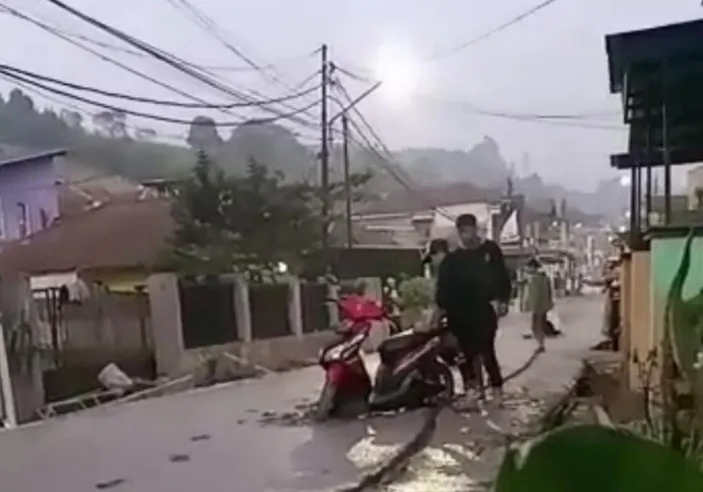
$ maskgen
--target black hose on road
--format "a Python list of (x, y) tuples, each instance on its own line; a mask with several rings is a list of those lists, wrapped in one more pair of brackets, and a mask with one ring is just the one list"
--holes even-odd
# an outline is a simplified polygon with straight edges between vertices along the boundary
[[(404, 469), (412, 458), (428, 446), (430, 441), (436, 430), (439, 416), (442, 410), (452, 402), (446, 401), (427, 409), (423, 424), (412, 440), (407, 443), (388, 461), (374, 471), (365, 475), (354, 485), (339, 490), (336, 492), (365, 492), (375, 488)], [(504, 382), (511, 380), (525, 372), (539, 357), (543, 352), (539, 350), (535, 350), (528, 360), (517, 369), (511, 372), (504, 378)], [(485, 385), (481, 389), (486, 389)]]

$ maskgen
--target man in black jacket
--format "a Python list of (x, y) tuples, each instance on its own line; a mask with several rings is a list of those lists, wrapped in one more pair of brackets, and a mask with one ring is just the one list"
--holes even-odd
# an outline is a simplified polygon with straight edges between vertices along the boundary
[[(476, 217), (471, 214), (463, 214), (457, 218), (455, 225), (461, 241), (460, 247), (447, 255), (441, 263), (437, 281), (436, 302), (438, 309), (446, 315), (449, 330), (455, 335), (467, 360), (480, 362), (487, 374), (495, 403), (501, 404), (503, 380), (495, 349), (495, 341), (498, 325), (498, 317), (507, 313), (511, 290), (510, 276), (500, 247), (493, 241), (479, 237)], [(475, 382), (481, 387), (481, 381)]]

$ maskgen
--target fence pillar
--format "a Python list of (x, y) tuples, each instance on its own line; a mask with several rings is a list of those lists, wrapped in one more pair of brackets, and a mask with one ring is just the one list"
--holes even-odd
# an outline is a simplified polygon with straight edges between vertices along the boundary
[(300, 279), (294, 276), (290, 276), (288, 282), (289, 287), (288, 308), (288, 312), (291, 330), (293, 334), (298, 338), (303, 338), (303, 318), (302, 307), (301, 284)]
[(233, 289), (235, 313), (237, 321), (238, 338), (243, 342), (250, 343), (253, 339), (249, 295), (249, 285), (245, 276), (241, 275), (236, 275), (234, 281), (234, 289)]
[(161, 375), (174, 375), (179, 373), (182, 356), (184, 352), (184, 347), (179, 289), (177, 276), (171, 273), (150, 275), (147, 280), (147, 288), (149, 300), (157, 373)]
[[(328, 315), (329, 321), (331, 326), (337, 326), (340, 321), (340, 316), (339, 309), (336, 303), (332, 302), (327, 302), (328, 311), (329, 317)], [(327, 286), (327, 297), (330, 299), (339, 299), (339, 286), (328, 283)]]

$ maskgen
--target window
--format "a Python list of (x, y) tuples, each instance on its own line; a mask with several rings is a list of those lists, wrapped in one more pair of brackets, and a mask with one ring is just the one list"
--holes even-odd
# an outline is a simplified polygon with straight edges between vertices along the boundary
[(19, 236), (21, 238), (26, 236), (30, 233), (29, 214), (28, 206), (22, 202), (17, 202), (18, 212), (18, 219), (17, 217)]

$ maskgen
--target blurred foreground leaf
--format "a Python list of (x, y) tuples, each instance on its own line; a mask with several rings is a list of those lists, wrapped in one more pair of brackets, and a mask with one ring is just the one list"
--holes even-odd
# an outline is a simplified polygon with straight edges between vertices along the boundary
[(676, 452), (657, 443), (614, 428), (590, 425), (563, 428), (539, 437), (517, 449), (508, 449), (496, 481), (495, 492), (662, 492), (667, 490), (681, 492), (703, 491), (703, 473), (695, 464)]

